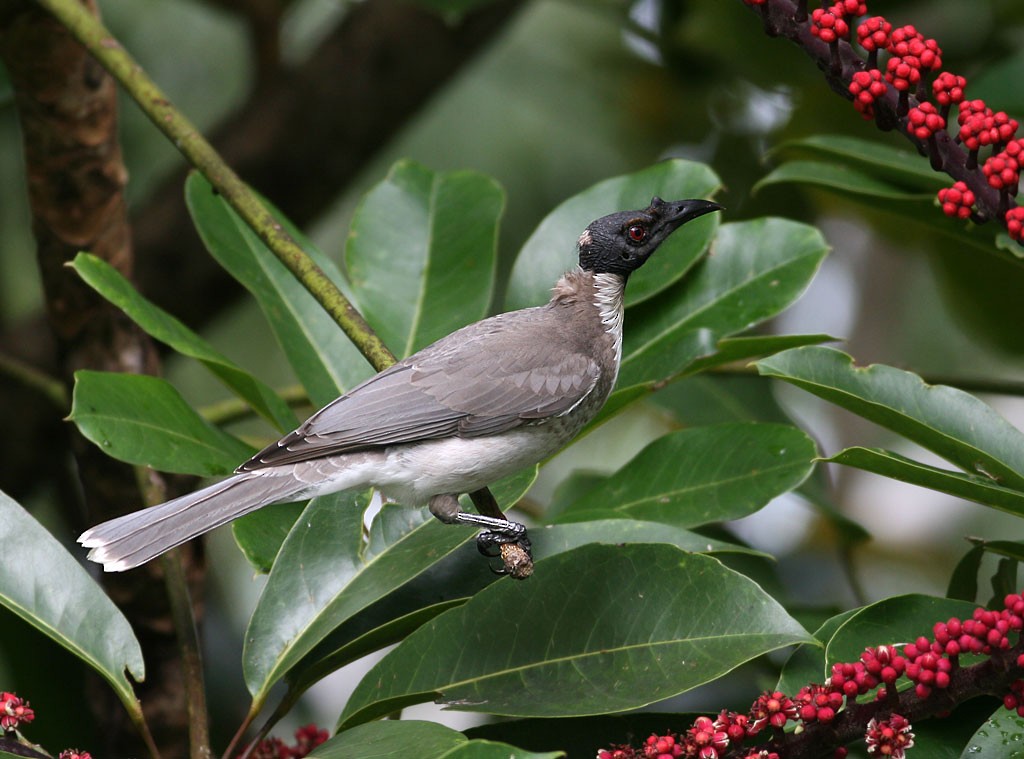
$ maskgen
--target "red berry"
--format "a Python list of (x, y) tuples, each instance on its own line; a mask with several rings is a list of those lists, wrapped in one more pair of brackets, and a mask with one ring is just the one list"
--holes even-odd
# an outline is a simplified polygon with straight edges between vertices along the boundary
[[(1007, 211), (1004, 217), (1007, 225), (1008, 232), (1011, 238), (1020, 242), (1024, 239), (1024, 206), (1017, 206)], [(1024, 655), (1018, 659), (1018, 666), (1024, 666), (1020, 659), (1024, 659)]]
[[(971, 208), (975, 202), (975, 195), (964, 182), (958, 181), (951, 187), (939, 190), (938, 199), (942, 207), (943, 212), (948, 216), (966, 219), (971, 215)], [(959, 645), (961, 649), (970, 648), (972, 639), (968, 636), (963, 636), (969, 644), (964, 646), (965, 641), (961, 638)], [(904, 651), (909, 658), (910, 654), (905, 651), (912, 646), (906, 646)]]
[(947, 106), (953, 104), (962, 102), (964, 98), (964, 90), (966, 86), (966, 78), (947, 72), (942, 72), (935, 79), (932, 84), (933, 93), (936, 100), (940, 105)]
[(946, 123), (944, 118), (938, 112), (934, 105), (928, 102), (922, 102), (917, 106), (910, 109), (907, 115), (907, 131), (920, 140), (926, 140), (931, 137), (937, 132), (945, 128)]
[(817, 8), (812, 13), (810, 30), (813, 35), (828, 43), (832, 43), (841, 38), (847, 38), (849, 34), (849, 26), (843, 17), (842, 6), (838, 4), (827, 9)]

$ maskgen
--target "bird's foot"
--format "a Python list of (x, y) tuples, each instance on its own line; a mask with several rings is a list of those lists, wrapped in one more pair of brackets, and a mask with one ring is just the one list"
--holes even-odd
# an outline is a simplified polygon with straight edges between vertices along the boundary
[(491, 568), (495, 574), (508, 575), (515, 579), (524, 579), (533, 573), (533, 563), (531, 546), (526, 527), (520, 523), (509, 521), (508, 528), (486, 530), (477, 535), (477, 548), (481, 554), (490, 558), (501, 558), (503, 566), (499, 568)]

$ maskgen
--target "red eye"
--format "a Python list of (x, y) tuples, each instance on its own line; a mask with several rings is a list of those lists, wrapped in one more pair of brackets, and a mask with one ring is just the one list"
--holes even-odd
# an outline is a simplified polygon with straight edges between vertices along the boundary
[(635, 242), (641, 242), (646, 238), (647, 231), (645, 227), (636, 223), (628, 228), (627, 233), (630, 239)]

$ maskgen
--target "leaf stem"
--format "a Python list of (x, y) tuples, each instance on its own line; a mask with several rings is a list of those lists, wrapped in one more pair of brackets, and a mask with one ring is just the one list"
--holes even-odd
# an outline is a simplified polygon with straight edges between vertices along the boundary
[[(198, 409), (199, 413), (210, 423), (216, 426), (222, 426), (257, 416), (257, 413), (246, 400), (236, 397), (229, 397), (222, 400), (208, 404)], [(289, 406), (293, 407), (307, 405), (311, 403), (305, 388), (298, 384), (274, 390)]]
[(70, 401), (66, 387), (63, 383), (40, 370), (23, 361), (6, 354), (0, 353), (0, 374), (4, 374), (18, 381), (27, 387), (37, 391), (59, 410), (66, 413), (70, 405)]
[(333, 318), (375, 369), (379, 371), (394, 363), (395, 357), (334, 283), (300, 247), (237, 174), (224, 161), (194, 125), (172, 104), (167, 96), (95, 16), (76, 0), (36, 0), (39, 4), (56, 17), (95, 58), (113, 75), (149, 118), (252, 229)]

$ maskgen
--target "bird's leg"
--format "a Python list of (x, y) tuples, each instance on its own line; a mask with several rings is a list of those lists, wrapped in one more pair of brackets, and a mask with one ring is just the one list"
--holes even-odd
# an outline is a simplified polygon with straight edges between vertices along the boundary
[[(429, 502), (429, 509), (434, 516), (446, 524), (467, 524), (484, 528), (477, 538), (477, 549), (484, 555), (490, 557), (502, 556), (506, 568), (500, 573), (522, 578), (532, 573), (531, 544), (524, 524), (507, 519), (488, 490), (474, 492), (470, 495), (481, 514), (475, 514), (462, 511), (455, 494), (443, 494), (432, 497)], [(498, 553), (492, 552), (497, 545)]]

